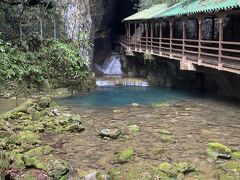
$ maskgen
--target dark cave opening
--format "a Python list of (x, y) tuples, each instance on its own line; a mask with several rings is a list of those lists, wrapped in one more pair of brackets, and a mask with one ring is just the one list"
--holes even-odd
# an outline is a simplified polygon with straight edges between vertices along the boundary
[(104, 13), (102, 17), (102, 22), (97, 22), (99, 21), (99, 17), (97, 17), (93, 18), (94, 24), (97, 24), (97, 27), (95, 27), (97, 30), (95, 34), (94, 43), (94, 57), (93, 62), (98, 64), (102, 64), (106, 57), (112, 52), (117, 50), (119, 46), (118, 42), (119, 35), (123, 35), (125, 31), (125, 27), (123, 22), (122, 24), (122, 20), (127, 17), (137, 12), (137, 11), (134, 7), (134, 3), (135, 5), (136, 1), (130, 0), (105, 0), (104, 2), (103, 0), (103, 5)]

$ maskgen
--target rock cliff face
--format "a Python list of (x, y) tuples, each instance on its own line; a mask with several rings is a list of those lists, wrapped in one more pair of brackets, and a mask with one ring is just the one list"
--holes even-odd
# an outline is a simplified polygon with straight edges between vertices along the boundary
[(124, 26), (121, 22), (124, 18), (134, 13), (133, 7), (133, 3), (129, 0), (69, 0), (65, 0), (62, 4), (62, 14), (64, 18), (65, 30), (70, 38), (74, 39), (81, 38), (86, 39), (90, 38), (92, 43), (94, 44), (94, 48), (90, 51), (84, 51), (84, 49), (81, 49), (81, 54), (85, 55), (101, 64), (105, 57), (109, 55), (115, 48), (115, 41), (117, 38), (118, 34), (123, 33), (124, 29)]

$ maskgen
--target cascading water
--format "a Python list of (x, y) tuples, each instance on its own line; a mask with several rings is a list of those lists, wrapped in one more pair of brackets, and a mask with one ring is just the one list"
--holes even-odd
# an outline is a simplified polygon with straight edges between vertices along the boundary
[(112, 53), (109, 58), (107, 58), (104, 62), (103, 66), (96, 65), (97, 69), (103, 73), (103, 74), (108, 75), (122, 75), (123, 73), (121, 69), (121, 61), (119, 60), (121, 60), (120, 56), (121, 58), (120, 54), (116, 53)]
[(120, 54), (116, 53), (112, 53), (104, 62), (102, 66), (96, 65), (96, 68), (104, 74), (104, 76), (102, 77), (98, 77), (96, 82), (97, 86), (148, 86), (148, 84), (146, 80), (141, 78), (137, 78), (127, 77), (125, 76), (122, 70), (121, 62), (121, 58)]

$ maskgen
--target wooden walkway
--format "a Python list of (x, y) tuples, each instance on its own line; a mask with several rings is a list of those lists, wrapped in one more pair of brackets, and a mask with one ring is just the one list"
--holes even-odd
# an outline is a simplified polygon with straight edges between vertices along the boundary
[(167, 58), (180, 61), (180, 69), (185, 70), (196, 70), (196, 66), (202, 66), (233, 73), (240, 74), (240, 42), (216, 41), (206, 40), (182, 39), (166, 38), (144, 37), (125, 36), (121, 36), (119, 42), (125, 49), (125, 50), (135, 52), (150, 54), (155, 56)]

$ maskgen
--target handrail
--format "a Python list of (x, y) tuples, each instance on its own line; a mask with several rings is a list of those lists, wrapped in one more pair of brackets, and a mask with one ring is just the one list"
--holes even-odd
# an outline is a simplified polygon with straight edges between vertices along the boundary
[[(132, 51), (141, 52), (147, 52), (156, 55), (182, 61), (185, 59), (191, 61), (192, 63), (213, 68), (220, 70), (223, 70), (223, 66), (225, 71), (227, 71), (235, 73), (240, 74), (240, 42), (223, 41), (205, 40), (188, 39), (151, 37), (138, 37), (121, 35), (119, 39), (120, 44), (125, 48)], [(214, 66), (209, 66), (209, 64), (214, 64)], [(192, 58), (197, 60), (191, 60)]]

